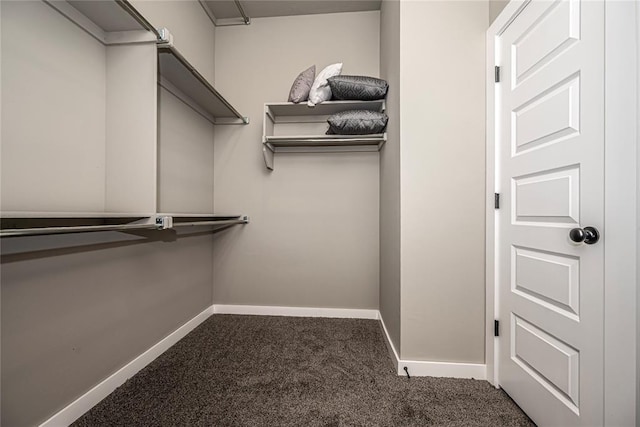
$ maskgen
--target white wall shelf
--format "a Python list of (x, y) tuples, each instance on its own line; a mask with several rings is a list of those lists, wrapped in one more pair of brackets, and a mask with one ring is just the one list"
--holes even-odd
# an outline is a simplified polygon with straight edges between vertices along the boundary
[(80, 217), (70, 213), (63, 216), (27, 217), (3, 217), (0, 221), (0, 238), (13, 237), (52, 235), (79, 233), (113, 231), (119, 231), (123, 232), (146, 229), (150, 230), (159, 229), (152, 216), (139, 216), (134, 217), (129, 215), (115, 216), (105, 215), (101, 216), (95, 215)]
[(265, 103), (263, 126), (263, 154), (266, 167), (272, 171), (274, 167), (274, 154), (278, 152), (364, 152), (379, 151), (387, 139), (387, 133), (367, 135), (326, 135), (327, 120), (330, 115), (347, 110), (368, 110), (380, 112), (384, 112), (386, 107), (384, 99), (374, 101), (329, 101), (311, 107), (304, 103), (299, 104), (289, 103)]
[(194, 218), (210, 220), (219, 220), (239, 218), (243, 215), (225, 214), (203, 213), (157, 213), (156, 216), (170, 216), (176, 219), (181, 219), (188, 218), (186, 219)]
[(361, 135), (312, 135), (302, 136), (298, 135), (286, 136), (265, 136), (265, 142), (273, 151), (285, 151), (284, 149), (302, 148), (309, 147), (338, 147), (347, 145), (352, 146), (372, 147), (371, 149), (359, 150), (354, 151), (378, 151), (382, 144), (386, 139), (386, 133), (381, 134)]
[(54, 219), (80, 219), (87, 218), (85, 219), (126, 218), (143, 218), (153, 216), (149, 213), (141, 213), (125, 212), (121, 213), (115, 212), (48, 212), (26, 211), (2, 211), (0, 214), (0, 218), (5, 219), (17, 219), (21, 218), (26, 219), (47, 219), (45, 218)]
[(325, 122), (326, 118), (322, 119), (321, 116), (328, 116), (342, 111), (351, 110), (368, 110), (380, 112), (385, 112), (385, 100), (376, 100), (374, 101), (329, 101), (321, 103), (311, 107), (306, 103), (294, 103), (286, 102), (265, 104), (265, 113), (269, 115), (274, 123), (290, 123), (298, 121), (300, 117), (314, 117), (318, 120)]
[(132, 35), (131, 32), (139, 31), (144, 33), (151, 32), (157, 40), (159, 32), (126, 0), (81, 1), (75, 0), (64, 1), (60, 0), (42, 0), (47, 4), (55, 9), (71, 21), (90, 34), (104, 44), (120, 43), (124, 37)]
[(90, 213), (85, 216), (78, 216), (74, 213), (49, 213), (44, 216), (14, 216), (10, 213), (4, 213), (0, 223), (0, 237), (15, 237), (112, 231), (157, 230), (165, 230), (186, 227), (201, 227), (216, 228), (227, 227), (249, 223), (249, 217), (244, 215), (190, 214), (162, 214), (135, 216), (128, 214), (116, 214), (102, 215)]
[(249, 223), (249, 217), (245, 215), (228, 215), (206, 214), (157, 214), (155, 221), (159, 229), (169, 229), (181, 227), (200, 227), (204, 226), (209, 227), (228, 227), (230, 226)]
[(187, 61), (173, 45), (170, 33), (165, 28), (159, 31), (161, 39), (158, 45), (160, 85), (194, 109), (214, 124), (249, 124), (249, 118), (242, 115)]

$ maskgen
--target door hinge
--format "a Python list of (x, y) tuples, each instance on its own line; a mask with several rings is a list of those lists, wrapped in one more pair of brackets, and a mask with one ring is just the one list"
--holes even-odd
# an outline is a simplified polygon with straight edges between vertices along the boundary
[(495, 83), (500, 82), (500, 68), (499, 66), (495, 66)]
[(500, 209), (500, 193), (494, 193), (494, 208), (496, 209)]
[(499, 337), (499, 320), (494, 320), (494, 337)]

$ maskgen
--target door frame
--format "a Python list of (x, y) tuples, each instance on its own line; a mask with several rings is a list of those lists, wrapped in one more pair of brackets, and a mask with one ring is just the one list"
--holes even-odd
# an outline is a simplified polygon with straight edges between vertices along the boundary
[[(640, 130), (640, 4), (634, 1), (605, 0), (605, 161), (604, 281), (604, 425), (640, 425), (640, 388), (638, 384), (640, 368), (640, 318), (637, 313), (640, 302), (640, 276), (637, 271), (640, 258), (640, 177), (637, 173), (640, 162), (640, 150), (638, 146)], [(497, 388), (500, 384), (498, 338), (494, 338), (494, 321), (499, 315), (499, 295), (495, 273), (498, 269), (496, 216), (494, 207), (495, 175), (496, 95), (497, 85), (494, 80), (494, 65), (500, 65), (495, 52), (498, 38), (531, 0), (511, 0), (489, 28), (486, 35), (486, 289), (485, 359), (487, 371), (487, 380)]]

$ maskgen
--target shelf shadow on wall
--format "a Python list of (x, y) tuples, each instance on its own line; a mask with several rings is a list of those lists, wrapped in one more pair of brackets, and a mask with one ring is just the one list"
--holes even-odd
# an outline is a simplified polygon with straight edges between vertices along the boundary
[[(137, 245), (159, 243), (173, 243), (181, 239), (206, 236), (210, 236), (228, 229), (235, 225), (229, 225), (211, 229), (211, 226), (194, 226), (190, 227), (199, 231), (170, 229), (166, 230), (135, 230), (64, 234), (56, 235), (15, 237), (3, 238), (0, 242), (0, 263), (3, 264), (59, 256), (95, 251), (100, 251)], [(205, 227), (209, 229), (201, 230)]]

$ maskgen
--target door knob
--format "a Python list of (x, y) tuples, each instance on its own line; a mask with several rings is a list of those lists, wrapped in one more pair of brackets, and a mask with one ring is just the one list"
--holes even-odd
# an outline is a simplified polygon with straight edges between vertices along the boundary
[(574, 242), (579, 243), (583, 242), (586, 244), (594, 244), (599, 241), (600, 236), (598, 231), (596, 228), (588, 226), (583, 228), (575, 228), (569, 231), (569, 238)]

